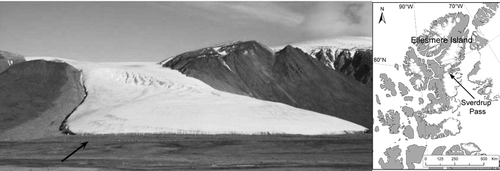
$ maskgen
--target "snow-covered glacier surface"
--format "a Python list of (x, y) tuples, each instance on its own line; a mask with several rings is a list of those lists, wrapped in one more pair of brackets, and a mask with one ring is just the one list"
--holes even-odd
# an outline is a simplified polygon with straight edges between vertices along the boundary
[(68, 63), (83, 71), (83, 76), (82, 80), (88, 93), (85, 100), (71, 115), (67, 120), (68, 128), (75, 133), (107, 134), (124, 133), (182, 133), (205, 134), (251, 134), (274, 133), (315, 135), (320, 134), (340, 134), (365, 131), (364, 127), (342, 119), (310, 111), (297, 108), (280, 103), (265, 101), (219, 91), (196, 79), (184, 75), (175, 70), (164, 68), (154, 63), (135, 62), (103, 63), (86, 62), (44, 57), (32, 57), (27, 60), (41, 59), (50, 60), (60, 60)]

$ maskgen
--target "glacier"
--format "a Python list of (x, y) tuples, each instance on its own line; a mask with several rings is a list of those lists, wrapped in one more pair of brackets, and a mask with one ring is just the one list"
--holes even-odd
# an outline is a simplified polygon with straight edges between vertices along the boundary
[(136, 133), (163, 133), (186, 134), (294, 134), (311, 135), (340, 134), (364, 132), (367, 128), (345, 120), (319, 113), (293, 107), (285, 104), (261, 100), (245, 96), (228, 93), (216, 90), (199, 80), (186, 76), (175, 70), (164, 68), (153, 62), (88, 62), (49, 57), (27, 57), (26, 60), (54, 60), (68, 63), (83, 72), (82, 81), (87, 91), (87, 95), (83, 103), (67, 118), (66, 123), (69, 129), (76, 134), (113, 134)]

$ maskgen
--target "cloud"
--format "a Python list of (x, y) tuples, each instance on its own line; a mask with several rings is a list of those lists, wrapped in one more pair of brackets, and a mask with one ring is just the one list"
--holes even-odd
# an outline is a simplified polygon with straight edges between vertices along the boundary
[(322, 37), (351, 36), (372, 36), (372, 6), (371, 2), (259, 2), (255, 1), (253, 2), (156, 2), (148, 4), (168, 11), (174, 11), (180, 15), (199, 19), (203, 19), (227, 26), (247, 26), (268, 27), (284, 26), (287, 28), (279, 28), (294, 30), (293, 33), (305, 33), (301, 37), (315, 38)]
[(315, 36), (326, 36), (330, 37), (335, 36), (372, 36), (372, 4), (369, 2), (323, 2), (317, 4), (314, 10), (308, 15), (304, 24), (306, 31)]
[[(264, 22), (278, 24), (291, 27), (297, 26), (303, 22), (305, 17), (301, 14), (293, 11), (283, 6), (279, 5), (279, 3), (263, 2), (199, 2), (190, 4), (201, 9), (212, 12), (212, 15), (223, 17), (227, 17), (236, 20), (256, 20)], [(215, 16), (207, 16), (212, 18)]]

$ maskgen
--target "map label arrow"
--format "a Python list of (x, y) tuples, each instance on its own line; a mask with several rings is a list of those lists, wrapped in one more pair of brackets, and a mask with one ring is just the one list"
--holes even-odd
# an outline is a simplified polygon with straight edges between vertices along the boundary
[(456, 80), (454, 76), (450, 73), (451, 74), (449, 74), (451, 78), (455, 80), (467, 93), (474, 99), (475, 99), (474, 96), (473, 96), (469, 93), (467, 89), (464, 88), (458, 80)]

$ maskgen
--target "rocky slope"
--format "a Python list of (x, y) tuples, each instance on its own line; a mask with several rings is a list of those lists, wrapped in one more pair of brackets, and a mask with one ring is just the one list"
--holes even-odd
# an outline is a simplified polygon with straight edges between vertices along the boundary
[[(372, 59), (372, 41), (370, 37), (342, 37), (334, 39), (319, 40), (297, 43), (291, 45), (301, 49), (313, 58), (318, 60), (325, 65), (330, 68), (344, 74), (356, 79), (369, 87), (372, 87)], [(277, 51), (283, 48), (278, 46), (273, 48)]]
[(44, 137), (61, 135), (59, 129), (61, 124), (67, 115), (71, 113), (82, 101), (85, 95), (85, 91), (80, 79), (81, 75), (80, 71), (73, 67), (65, 63), (59, 62), (52, 62), (40, 60), (19, 63), (12, 66), (0, 74), (0, 124), (0, 140), (15, 140), (32, 139)]
[(5, 51), (1, 51), (0, 49), (0, 73), (2, 72), (11, 66), (17, 63), (24, 62), (25, 60), (23, 56), (21, 55), (16, 54)]
[[(330, 68), (346, 75), (352, 77), (358, 81), (371, 87), (372, 83), (372, 71), (373, 65), (372, 58), (373, 54), (372, 50), (368, 49), (359, 49), (354, 51), (347, 49), (338, 49), (334, 52), (330, 49), (318, 49), (320, 50), (310, 53), (313, 58), (321, 62), (326, 66)], [(351, 53), (354, 52), (354, 54)]]
[(188, 76), (196, 78), (206, 83), (216, 89), (232, 93), (244, 95), (259, 99), (284, 103), (293, 106), (338, 117), (361, 125), (368, 128), (372, 128), (372, 87), (364, 85), (371, 79), (371, 67), (367, 72), (366, 59), (371, 52), (367, 53), (360, 52), (354, 60), (340, 57), (337, 61), (338, 69), (332, 69), (320, 60), (329, 56), (319, 56), (314, 58), (300, 49), (291, 46), (287, 46), (276, 52), (255, 41), (247, 41), (245, 42), (238, 42), (206, 48), (184, 53), (161, 62), (162, 66), (177, 70)]

